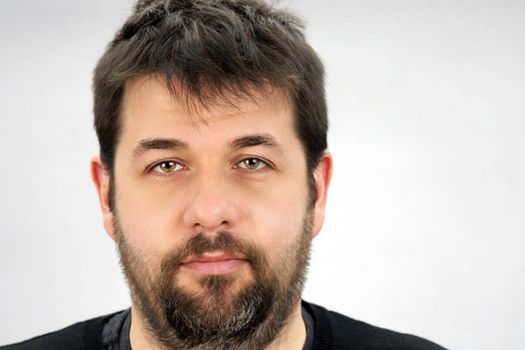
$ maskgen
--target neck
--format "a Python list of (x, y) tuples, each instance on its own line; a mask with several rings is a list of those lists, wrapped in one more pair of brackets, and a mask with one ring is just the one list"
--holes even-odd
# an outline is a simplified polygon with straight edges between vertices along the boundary
[[(265, 349), (266, 350), (288, 349), (293, 350), (302, 350), (306, 339), (306, 328), (302, 316), (300, 300), (293, 311), (284, 327), (277, 338), (272, 341)], [(145, 321), (134, 305), (132, 304), (131, 313), (130, 341), (132, 349), (149, 350), (166, 349), (154, 336), (149, 330)]]
[(153, 350), (164, 349), (164, 346), (159, 343), (151, 333), (148, 329), (144, 319), (138, 311), (136, 306), (132, 303), (131, 311), (131, 315), (130, 336), (129, 336), (131, 348), (134, 349), (149, 350)]
[(268, 345), (265, 350), (273, 350), (282, 349), (299, 350), (303, 349), (306, 338), (306, 329), (304, 321), (302, 317), (301, 303), (299, 302), (290, 316), (289, 320), (277, 338)]

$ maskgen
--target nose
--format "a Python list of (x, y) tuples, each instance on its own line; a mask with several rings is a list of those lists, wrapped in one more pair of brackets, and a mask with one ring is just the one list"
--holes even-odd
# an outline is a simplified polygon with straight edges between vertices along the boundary
[(219, 174), (215, 173), (205, 175), (203, 174), (194, 181), (190, 188), (185, 189), (190, 192), (188, 205), (184, 213), (183, 218), (184, 223), (193, 233), (204, 232), (214, 233), (220, 230), (227, 230), (231, 228), (238, 216), (238, 211), (234, 202), (234, 197), (231, 186), (229, 186), (228, 181)]

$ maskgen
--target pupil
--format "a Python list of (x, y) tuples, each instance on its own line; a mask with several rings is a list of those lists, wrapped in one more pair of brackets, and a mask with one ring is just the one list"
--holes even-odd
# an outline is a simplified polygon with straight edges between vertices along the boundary
[(169, 171), (173, 169), (174, 165), (174, 163), (172, 162), (165, 162), (161, 164), (161, 168), (166, 171)]
[(250, 168), (253, 168), (257, 166), (258, 165), (258, 161), (259, 160), (251, 158), (253, 159), (247, 159), (246, 162), (246, 166)]

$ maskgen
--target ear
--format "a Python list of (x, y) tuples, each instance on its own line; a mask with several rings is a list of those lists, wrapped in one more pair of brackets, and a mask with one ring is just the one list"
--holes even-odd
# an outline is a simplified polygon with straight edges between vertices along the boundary
[(103, 217), (103, 224), (106, 231), (114, 241), (115, 237), (113, 227), (113, 213), (110, 207), (110, 174), (102, 162), (99, 156), (95, 156), (91, 159), (90, 166), (90, 170), (92, 181), (94, 182), (98, 195)]
[(312, 238), (316, 236), (321, 230), (324, 220), (328, 188), (329, 188), (331, 178), (333, 169), (333, 160), (331, 154), (328, 152), (324, 152), (318, 165), (314, 171), (314, 178), (317, 195), (314, 205)]

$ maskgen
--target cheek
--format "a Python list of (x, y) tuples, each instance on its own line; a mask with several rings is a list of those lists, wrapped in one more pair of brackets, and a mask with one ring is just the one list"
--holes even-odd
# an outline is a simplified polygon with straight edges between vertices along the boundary
[(303, 231), (303, 221), (305, 216), (307, 205), (307, 196), (303, 191), (283, 190), (278, 197), (271, 198), (264, 206), (260, 206), (252, 211), (253, 219), (261, 230), (257, 230), (257, 244), (264, 247), (269, 257), (273, 260), (278, 260), (280, 255), (289, 250), (290, 246), (294, 246)]
[(161, 257), (173, 250), (177, 245), (177, 235), (173, 234), (173, 229), (172, 225), (174, 213), (167, 201), (169, 197), (162, 193), (153, 193), (153, 191), (145, 191), (143, 187), (139, 192), (140, 186), (128, 184), (124, 181), (117, 186), (115, 206), (118, 214), (120, 225), (126, 240), (141, 260), (160, 260)]

